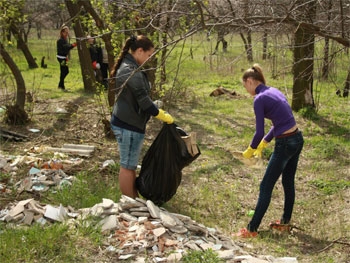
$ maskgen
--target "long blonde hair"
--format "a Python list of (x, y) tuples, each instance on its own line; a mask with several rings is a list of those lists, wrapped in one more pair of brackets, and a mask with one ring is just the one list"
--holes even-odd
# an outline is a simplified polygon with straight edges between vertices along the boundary
[(69, 27), (65, 25), (62, 25), (60, 29), (60, 37), (62, 37), (62, 33), (66, 30), (69, 30)]

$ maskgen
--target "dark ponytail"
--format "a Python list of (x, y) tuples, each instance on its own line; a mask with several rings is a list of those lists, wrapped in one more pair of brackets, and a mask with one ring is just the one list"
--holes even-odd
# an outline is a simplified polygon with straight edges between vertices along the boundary
[(129, 52), (130, 49), (132, 53), (133, 52), (135, 51), (139, 48), (141, 48), (145, 51), (149, 50), (154, 47), (154, 45), (151, 40), (147, 37), (143, 35), (136, 36), (132, 35), (127, 39), (121, 52), (113, 68), (112, 72), (112, 76), (116, 76), (116, 73), (120, 66), (124, 58)]

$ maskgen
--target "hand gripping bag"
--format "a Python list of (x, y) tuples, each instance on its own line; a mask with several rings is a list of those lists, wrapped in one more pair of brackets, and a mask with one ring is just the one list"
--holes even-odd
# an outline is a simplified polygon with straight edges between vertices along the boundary
[(200, 151), (195, 142), (195, 133), (189, 135), (175, 124), (164, 124), (156, 138), (146, 153), (143, 159), (140, 173), (136, 180), (136, 187), (140, 194), (145, 198), (152, 201), (157, 205), (161, 205), (170, 200), (175, 194), (182, 178), (182, 169), (191, 163), (200, 155)]

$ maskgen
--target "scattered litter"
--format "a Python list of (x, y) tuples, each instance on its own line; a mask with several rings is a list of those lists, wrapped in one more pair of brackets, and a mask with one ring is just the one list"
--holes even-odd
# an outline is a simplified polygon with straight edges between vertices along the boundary
[(69, 176), (62, 170), (58, 169), (59, 170), (51, 169), (39, 169), (32, 167), (29, 172), (29, 176), (18, 182), (15, 186), (17, 189), (18, 193), (22, 193), (24, 190), (29, 192), (33, 191), (42, 192), (49, 190), (51, 186), (58, 186), (59, 189), (65, 186), (70, 186), (75, 177)]
[(30, 131), (34, 133), (37, 133), (41, 131), (39, 129), (35, 129), (31, 128), (32, 129), (27, 129)]
[(65, 109), (61, 108), (57, 108), (56, 111), (56, 113), (64, 113), (65, 114), (69, 112)]
[(38, 169), (34, 167), (33, 167), (29, 170), (29, 174), (32, 175), (34, 175), (40, 172), (40, 169)]
[(105, 168), (112, 165), (115, 165), (115, 161), (113, 160), (108, 160), (104, 161), (104, 163), (102, 164), (102, 168)]

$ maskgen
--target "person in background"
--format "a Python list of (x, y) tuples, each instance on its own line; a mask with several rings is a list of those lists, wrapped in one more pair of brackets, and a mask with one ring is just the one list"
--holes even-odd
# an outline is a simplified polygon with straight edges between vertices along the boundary
[(108, 89), (108, 76), (109, 70), (108, 55), (107, 51), (105, 47), (103, 47), (102, 50), (102, 58), (101, 71), (103, 80), (102, 82), (106, 90)]
[(95, 38), (94, 38), (90, 36), (87, 37), (89, 46), (88, 46), (92, 63), (92, 69), (93, 67), (95, 77), (98, 82), (102, 83), (102, 78), (101, 67), (103, 60), (102, 50), (101, 46), (96, 44)]
[(149, 60), (154, 52), (154, 45), (148, 37), (141, 35), (137, 36), (132, 36), (127, 39), (123, 48), (110, 75), (116, 78), (115, 89), (116, 95), (116, 99), (111, 116), (111, 128), (117, 140), (120, 158), (119, 185), (121, 193), (132, 198), (138, 197), (138, 193), (135, 185), (136, 175), (136, 170), (145, 135), (146, 125), (150, 118), (150, 116), (154, 116), (165, 123), (170, 124), (174, 122), (173, 117), (162, 109), (158, 109), (151, 99), (150, 94), (151, 87), (146, 74), (141, 68), (144, 63)]
[[(278, 220), (271, 225), (281, 230), (280, 226), (289, 226), (292, 214), (295, 198), (295, 178), (299, 157), (303, 147), (304, 142), (302, 134), (298, 128), (290, 106), (285, 96), (277, 89), (272, 87), (266, 86), (265, 78), (259, 65), (255, 64), (252, 68), (247, 69), (243, 75), (242, 80), (247, 92), (254, 96), (254, 110), (256, 121), (256, 130), (253, 138), (249, 146), (243, 153), (243, 158), (251, 158), (255, 156), (261, 157), (263, 150), (274, 137), (275, 139), (275, 147), (266, 169), (264, 176), (260, 184), (260, 191), (254, 214), (247, 227), (240, 230), (236, 235), (244, 238), (257, 236), (258, 232), (258, 228), (269, 206), (273, 189), (279, 177), (282, 173), (282, 183), (284, 191), (284, 211), (280, 220)], [(267, 134), (264, 133), (265, 118), (271, 120), (272, 126)]]
[(69, 34), (69, 30), (68, 26), (63, 26), (61, 27), (60, 32), (60, 38), (58, 39), (56, 44), (57, 48), (57, 59), (60, 65), (60, 80), (58, 86), (58, 88), (64, 91), (66, 91), (65, 84), (64, 82), (66, 77), (69, 73), (68, 63), (68, 57), (69, 51), (77, 45), (76, 43), (70, 44), (68, 41)]

